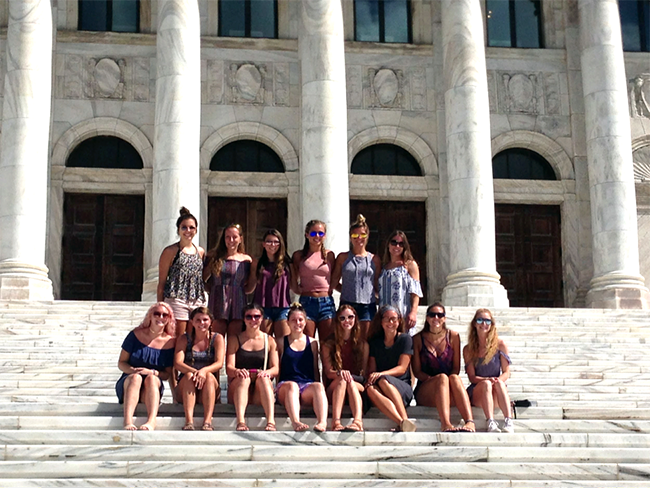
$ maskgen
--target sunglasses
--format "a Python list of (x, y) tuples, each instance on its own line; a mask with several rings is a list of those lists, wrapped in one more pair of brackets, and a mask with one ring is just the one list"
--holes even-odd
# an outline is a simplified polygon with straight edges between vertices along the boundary
[(154, 317), (163, 318), (167, 318), (169, 317), (169, 313), (154, 311), (153, 314)]
[(355, 316), (356, 315), (348, 315), (346, 316), (342, 315), (338, 317), (338, 319), (340, 322), (344, 322), (347, 320), (354, 320)]
[(436, 318), (441, 319), (445, 317), (446, 315), (443, 311), (442, 313), (436, 312), (429, 312), (425, 315), (429, 318)]
[(250, 320), (254, 321), (263, 319), (262, 318), (262, 315), (260, 314), (246, 314), (245, 317), (246, 320)]
[(280, 244), (280, 242), (278, 241), (265, 241), (264, 244), (269, 245), (275, 246)]
[(487, 325), (491, 325), (492, 324), (492, 320), (487, 318), (477, 318), (476, 321), (476, 323), (480, 325), (484, 323)]
[(309, 231), (309, 236), (312, 237), (323, 237), (325, 236), (325, 232), (321, 231), (311, 231), (310, 233)]
[(404, 242), (402, 241), (392, 240), (391, 239), (390, 244), (396, 247), (404, 247)]
[(359, 238), (360, 238), (364, 239), (368, 237), (368, 234), (366, 233), (361, 234), (357, 233), (354, 233), (349, 236), (354, 239)]

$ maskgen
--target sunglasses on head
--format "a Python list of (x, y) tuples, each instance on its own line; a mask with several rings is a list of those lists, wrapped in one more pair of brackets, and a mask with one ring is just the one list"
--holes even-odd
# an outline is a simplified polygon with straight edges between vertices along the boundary
[(246, 320), (251, 320), (255, 321), (257, 320), (261, 320), (262, 316), (261, 314), (246, 314), (245, 317)]
[(490, 325), (492, 324), (492, 320), (488, 318), (480, 318), (480, 317), (476, 319), (476, 323), (478, 324), (482, 324), (485, 323), (486, 325)]
[(350, 319), (353, 320), (355, 317), (355, 315), (340, 315), (338, 318), (340, 322), (343, 322)]
[(154, 317), (163, 318), (167, 318), (169, 317), (169, 313), (164, 312), (154, 311), (153, 314)]
[(404, 242), (402, 241), (392, 240), (391, 239), (390, 244), (396, 247), (404, 247)]
[(309, 236), (312, 237), (323, 237), (325, 236), (325, 232), (321, 231), (311, 231), (310, 233), (309, 231)]
[(429, 312), (425, 315), (429, 318), (436, 318), (441, 319), (445, 317), (447, 315), (443, 312)]
[(359, 238), (364, 238), (364, 239), (368, 237), (368, 234), (366, 233), (360, 233), (362, 234), (356, 233), (354, 233), (349, 236), (354, 239)]

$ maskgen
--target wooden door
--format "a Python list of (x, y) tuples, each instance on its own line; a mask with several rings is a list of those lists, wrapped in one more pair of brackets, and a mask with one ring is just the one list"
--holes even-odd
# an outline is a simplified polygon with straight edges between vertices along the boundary
[(407, 237), (414, 257), (419, 266), (421, 282), (424, 297), (419, 303), (423, 305), (427, 303), (426, 229), (426, 211), (424, 202), (378, 201), (350, 200), (350, 222), (353, 222), (358, 214), (363, 214), (366, 218), (371, 230), (367, 249), (371, 252), (379, 255), (382, 260), (388, 236), (395, 230), (402, 230)]
[(144, 196), (138, 195), (65, 194), (64, 203), (64, 222), (61, 299), (77, 300), (139, 301), (141, 297), (143, 276), (144, 220)]
[(562, 278), (560, 206), (530, 205), (515, 205), (495, 204), (497, 270), (501, 277), (501, 283), (507, 289), (510, 305), (514, 307), (562, 307), (564, 303)]
[[(254, 257), (260, 257), (262, 250), (262, 239), (265, 231), (275, 228), (281, 232), (286, 242), (287, 236), (287, 204), (285, 199), (245, 198), (210, 197), (208, 203), (208, 250), (216, 245), (223, 229), (234, 222), (243, 226), (245, 247), (247, 253)], [(294, 250), (288, 250), (289, 254)]]

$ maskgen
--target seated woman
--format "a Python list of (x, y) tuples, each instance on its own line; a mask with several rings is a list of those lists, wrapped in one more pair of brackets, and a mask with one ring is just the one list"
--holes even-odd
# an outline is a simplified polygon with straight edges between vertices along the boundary
[(211, 332), (212, 314), (206, 306), (193, 309), (189, 316), (190, 326), (187, 333), (180, 337), (177, 341), (174, 362), (175, 369), (181, 373), (180, 379), (176, 391), (178, 401), (184, 405), (186, 423), (182, 430), (194, 430), (193, 416), (198, 392), (198, 402), (203, 404), (204, 414), (202, 430), (212, 431), (212, 417), (216, 400), (220, 398), (219, 371), (223, 365), (225, 345), (223, 335)]
[[(428, 307), (423, 330), (414, 337), (413, 371), (418, 381), (415, 391), (415, 397), (418, 405), (433, 407), (437, 408), (443, 432), (475, 432), (475, 427), (470, 402), (459, 375), (460, 367), (460, 337), (458, 333), (446, 328), (446, 315), (444, 306), (438, 302)], [(457, 429), (450, 423), (450, 406), (456, 406), (465, 422), (464, 426)]]
[(276, 342), (260, 329), (263, 322), (264, 310), (259, 304), (251, 304), (244, 307), (243, 312), (245, 330), (229, 339), (228, 343), (227, 364), (226, 370), (229, 378), (228, 395), (229, 404), (234, 402), (237, 420), (236, 431), (248, 431), (249, 429), (245, 421), (245, 411), (250, 399), (253, 404), (262, 405), (267, 419), (265, 430), (270, 431), (275, 431), (274, 406), (273, 378), (278, 375), (278, 359)]
[(369, 345), (369, 374), (366, 389), (370, 401), (383, 413), (390, 419), (397, 423), (396, 431), (412, 432), (416, 430), (416, 426), (407, 416), (406, 408), (413, 399), (413, 391), (411, 387), (410, 363), (413, 352), (412, 337), (404, 332), (405, 328), (404, 320), (400, 313), (392, 306), (385, 306), (380, 309), (371, 323)]
[(295, 302), (290, 308), (288, 318), (290, 333), (284, 337), (279, 347), (279, 353), (281, 357), (279, 382), (276, 389), (279, 403), (283, 404), (292, 423), (294, 430), (298, 432), (308, 430), (308, 425), (300, 421), (300, 404), (311, 404), (317, 417), (317, 422), (312, 429), (317, 432), (324, 432), (327, 425), (328, 404), (325, 390), (323, 384), (319, 382), (318, 355), (318, 343), (303, 333), (308, 319), (303, 306)]
[[(354, 307), (349, 304), (343, 304), (338, 308), (334, 337), (329, 339), (322, 347), (322, 356), (323, 374), (331, 380), (327, 390), (328, 399), (332, 402), (332, 431), (363, 431), (362, 411), (363, 407), (361, 394), (364, 390), (364, 374), (367, 368), (369, 349), (367, 342), (361, 339), (362, 332), (360, 323)], [(341, 424), (341, 414), (346, 395), (353, 415), (353, 421), (345, 427)]]
[[(467, 374), (471, 384), (467, 390), (472, 405), (482, 407), (488, 423), (487, 432), (503, 432), (514, 433), (514, 426), (512, 421), (511, 404), (505, 381), (509, 378), (511, 361), (508, 354), (508, 349), (504, 341), (499, 339), (492, 313), (487, 309), (478, 309), (468, 329), (468, 344), (464, 347), (463, 352)], [(501, 430), (494, 418), (494, 405), (495, 401), (503, 413), (505, 419)]]
[(175, 321), (172, 309), (169, 305), (163, 302), (159, 302), (150, 307), (142, 323), (128, 334), (123, 343), (117, 366), (123, 373), (116, 385), (116, 392), (120, 404), (124, 404), (124, 429), (129, 430), (136, 430), (133, 418), (136, 407), (139, 401), (145, 402), (148, 416), (146, 423), (141, 426), (140, 430), (150, 431), (155, 429), (156, 419), (160, 403), (164, 390), (163, 381), (169, 379), (173, 363), (175, 340)]

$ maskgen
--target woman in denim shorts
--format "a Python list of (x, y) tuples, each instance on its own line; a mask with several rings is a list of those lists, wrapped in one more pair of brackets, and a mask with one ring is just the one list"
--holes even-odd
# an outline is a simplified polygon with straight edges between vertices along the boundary
[(333, 332), (332, 321), (336, 311), (333, 298), (330, 293), (330, 286), (331, 276), (335, 261), (335, 256), (333, 252), (326, 249), (324, 242), (326, 234), (326, 226), (324, 222), (317, 220), (310, 220), (305, 227), (305, 241), (303, 249), (295, 252), (292, 258), (292, 277), (294, 281), (294, 289), (300, 293), (300, 303), (306, 312), (307, 322), (305, 333), (311, 337), (315, 337), (315, 331), (318, 330), (320, 340), (324, 341)]

